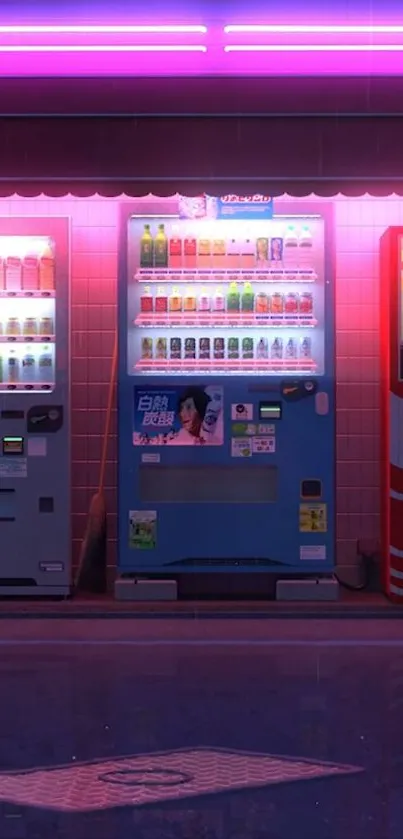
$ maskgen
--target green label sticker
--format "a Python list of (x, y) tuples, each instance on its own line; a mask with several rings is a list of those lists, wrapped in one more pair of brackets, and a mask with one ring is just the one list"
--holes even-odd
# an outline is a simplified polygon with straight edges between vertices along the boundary
[(156, 511), (129, 511), (129, 547), (133, 549), (139, 549), (144, 550), (156, 548), (156, 533), (157, 515)]
[(232, 434), (234, 437), (245, 436), (253, 436), (257, 433), (255, 424), (239, 422), (232, 424)]

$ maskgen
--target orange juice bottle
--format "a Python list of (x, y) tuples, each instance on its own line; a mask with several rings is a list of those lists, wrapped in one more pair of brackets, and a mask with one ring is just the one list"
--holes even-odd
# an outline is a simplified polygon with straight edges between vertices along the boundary
[(186, 312), (191, 312), (196, 311), (197, 304), (195, 292), (193, 288), (187, 287), (183, 302), (183, 310)]
[(198, 249), (197, 264), (198, 268), (203, 269), (207, 269), (212, 267), (211, 240), (207, 238), (201, 238), (198, 242)]
[(226, 244), (224, 238), (215, 238), (213, 241), (213, 257), (212, 264), (214, 269), (221, 269), (225, 268), (226, 262)]
[(182, 311), (182, 296), (178, 287), (174, 287), (171, 294), (169, 298), (169, 310), (172, 312), (178, 312)]

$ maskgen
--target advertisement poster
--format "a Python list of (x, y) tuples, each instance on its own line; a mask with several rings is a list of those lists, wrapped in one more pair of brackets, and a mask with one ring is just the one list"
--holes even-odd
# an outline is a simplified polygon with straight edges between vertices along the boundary
[(129, 511), (129, 547), (133, 549), (152, 549), (156, 547), (156, 529), (157, 515), (155, 511)]
[(160, 445), (158, 446), (222, 445), (224, 441), (223, 416), (223, 388), (215, 386), (150, 386), (134, 388), (134, 418), (133, 445), (137, 446)]
[(179, 196), (179, 218), (188, 220), (201, 219), (233, 219), (237, 220), (268, 219), (273, 218), (273, 200), (271, 196), (257, 193), (248, 195), (228, 194), (217, 197), (204, 194), (193, 197)]

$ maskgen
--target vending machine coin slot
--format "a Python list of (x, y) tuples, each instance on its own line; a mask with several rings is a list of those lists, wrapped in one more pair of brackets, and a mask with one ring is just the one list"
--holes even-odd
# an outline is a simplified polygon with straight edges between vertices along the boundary
[(0, 414), (0, 418), (3, 420), (23, 420), (25, 417), (25, 412), (21, 410), (2, 410)]
[(301, 487), (300, 494), (302, 499), (320, 499), (322, 496), (322, 482), (318, 479), (306, 479), (301, 482)]

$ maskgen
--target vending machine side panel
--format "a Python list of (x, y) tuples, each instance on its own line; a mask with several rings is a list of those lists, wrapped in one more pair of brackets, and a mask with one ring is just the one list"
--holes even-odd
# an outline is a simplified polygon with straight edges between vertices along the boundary
[(380, 270), (382, 305), (380, 309), (381, 391), (381, 537), (382, 579), (385, 592), (390, 598), (403, 603), (403, 404), (403, 324), (402, 320), (403, 244), (403, 228), (391, 228), (386, 231), (381, 240), (380, 255), (381, 259)]

